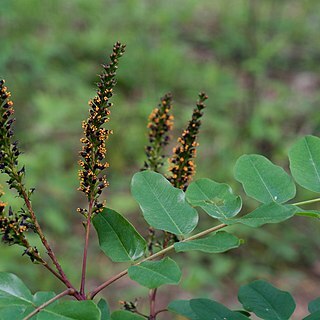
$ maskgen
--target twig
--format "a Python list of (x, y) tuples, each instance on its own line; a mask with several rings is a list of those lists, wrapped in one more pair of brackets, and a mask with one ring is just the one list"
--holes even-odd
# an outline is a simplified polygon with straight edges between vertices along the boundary
[(318, 202), (320, 202), (320, 198), (316, 198), (316, 199), (307, 200), (299, 202), (293, 203), (292, 205), (298, 206), (303, 205), (310, 204)]
[(155, 317), (159, 314), (163, 312), (168, 312), (168, 309), (160, 309), (162, 310), (157, 310), (159, 311), (155, 312)]
[[(128, 273), (128, 269), (126, 269), (111, 278), (103, 283), (92, 291), (88, 293), (87, 298), (92, 300), (95, 296), (97, 294), (112, 283), (126, 275)], [(221, 224), (203, 231), (195, 235), (185, 239), (180, 242), (185, 242), (196, 239), (221, 229), (227, 226), (227, 224)], [(139, 265), (144, 262), (147, 261), (156, 259), (156, 258), (165, 254), (173, 250), (174, 249), (174, 245), (172, 245), (168, 247), (134, 264), (132, 265)]]
[(35, 315), (41, 311), (46, 307), (64, 296), (68, 295), (72, 295), (75, 293), (74, 290), (75, 289), (69, 288), (54, 297), (51, 299), (47, 301), (38, 307), (32, 312), (27, 316), (24, 318), (22, 319), (24, 320), (28, 320), (32, 318)]

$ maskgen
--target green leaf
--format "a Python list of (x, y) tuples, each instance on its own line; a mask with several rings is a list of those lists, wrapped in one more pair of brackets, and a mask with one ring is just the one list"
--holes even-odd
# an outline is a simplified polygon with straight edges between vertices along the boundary
[(278, 223), (288, 219), (295, 215), (297, 208), (292, 205), (281, 205), (274, 202), (272, 203), (264, 204), (260, 206), (252, 212), (238, 219), (234, 219), (224, 222), (231, 224), (236, 223), (240, 223), (254, 228), (259, 227), (265, 224), (274, 223)]
[(194, 250), (198, 250), (203, 252), (212, 253), (219, 253), (227, 251), (233, 248), (237, 248), (240, 244), (240, 240), (233, 235), (223, 231), (213, 234), (212, 234), (205, 238), (195, 240), (187, 241), (176, 242), (174, 245), (176, 252), (184, 252)]
[(232, 311), (227, 308), (221, 304), (215, 301), (207, 299), (191, 299), (190, 302), (190, 306), (192, 310), (200, 320), (244, 320), (249, 318), (242, 314), (237, 312)]
[(292, 297), (288, 292), (282, 291), (276, 288), (267, 282), (262, 280), (258, 280), (251, 283), (247, 285), (240, 287), (238, 295), (238, 299), (246, 310), (254, 312), (257, 316), (266, 320), (288, 320), (293, 313), (295, 309), (295, 303)]
[(10, 273), (0, 272), (0, 307), (8, 301), (15, 301), (22, 305), (29, 305), (33, 301), (33, 297), (30, 291), (20, 279), (15, 275)]
[(141, 285), (151, 289), (156, 288), (162, 285), (167, 284), (178, 284), (180, 280), (181, 276), (181, 271), (175, 261), (167, 257), (167, 258), (157, 261), (147, 261), (135, 266), (131, 266), (128, 270), (128, 274), (131, 279), (137, 282)]
[(293, 145), (289, 151), (290, 169), (293, 176), (297, 183), (303, 187), (311, 191), (320, 192), (320, 138), (313, 136), (309, 135), (299, 140)]
[(93, 220), (93, 224), (97, 232), (101, 249), (112, 261), (117, 262), (133, 261), (138, 259), (144, 254), (146, 247), (146, 242), (131, 224), (121, 215), (115, 211), (110, 209), (104, 209), (102, 212), (94, 216)]
[(191, 183), (188, 188), (186, 192), (186, 197), (188, 202), (194, 206), (199, 206), (211, 216), (218, 219), (222, 218), (226, 219), (234, 217), (241, 209), (242, 205), (242, 201), (240, 197), (233, 194), (231, 187), (229, 185), (222, 183), (218, 183), (212, 180), (208, 179), (200, 179), (196, 181)]
[[(0, 272), (0, 320), (20, 320), (29, 314), (38, 306), (49, 300), (56, 295), (52, 292), (39, 292), (32, 296), (31, 292), (19, 278), (13, 274)], [(81, 303), (73, 301), (60, 302), (62, 303), (55, 302), (40, 312), (37, 316), (37, 320), (94, 320), (100, 320), (100, 312), (96, 305), (92, 301), (88, 301)]]
[(192, 310), (190, 306), (190, 301), (188, 300), (177, 300), (170, 302), (170, 304), (168, 306), (168, 310), (175, 313), (182, 315), (192, 320), (200, 320), (200, 319)]
[(295, 214), (296, 215), (309, 217), (313, 218), (317, 218), (320, 219), (320, 211), (314, 210), (305, 210), (298, 208)]
[(309, 312), (312, 313), (319, 311), (320, 311), (320, 297), (314, 300), (309, 303), (308, 308)]
[(101, 320), (101, 314), (99, 309), (96, 304), (92, 301), (86, 300), (88, 301), (64, 301), (54, 306), (50, 305), (39, 313), (36, 320)]
[(114, 311), (111, 316), (111, 320), (146, 320), (145, 318), (141, 316), (128, 311), (120, 310), (116, 310), (118, 311)]
[(100, 299), (97, 305), (100, 310), (101, 314), (101, 320), (111, 320), (110, 313), (110, 311), (108, 303), (104, 299)]
[(319, 320), (320, 318), (320, 311), (317, 311), (304, 318), (302, 319), (305, 320)]
[(9, 306), (1, 308), (0, 309), (0, 320), (9, 320), (7, 319), (14, 320), (20, 320), (24, 317), (23, 316), (25, 309), (25, 307), (21, 305), (9, 305)]
[(145, 219), (151, 226), (157, 229), (163, 230), (180, 235), (190, 233), (196, 226), (198, 222), (198, 216), (197, 211), (188, 204), (185, 200), (185, 195), (183, 191), (173, 187), (167, 179), (160, 174), (147, 170), (134, 174), (132, 181), (131, 188), (133, 196), (139, 204)]
[(30, 291), (20, 279), (15, 275), (10, 273), (0, 272), (0, 319), (21, 319), (23, 314), (28, 308), (32, 307), (32, 311), (35, 306), (33, 303), (33, 297)]
[(256, 155), (242, 155), (237, 161), (234, 170), (236, 179), (241, 182), (247, 195), (263, 203), (267, 203), (272, 202), (283, 203), (293, 198), (296, 192), (296, 187), (291, 177), (280, 167), (275, 165), (266, 158), (260, 155)]
[[(36, 306), (39, 306), (43, 304), (49, 300), (56, 296), (57, 295), (53, 292), (36, 292), (33, 297), (33, 301)], [(57, 301), (56, 301), (51, 304), (53, 305), (59, 302)]]

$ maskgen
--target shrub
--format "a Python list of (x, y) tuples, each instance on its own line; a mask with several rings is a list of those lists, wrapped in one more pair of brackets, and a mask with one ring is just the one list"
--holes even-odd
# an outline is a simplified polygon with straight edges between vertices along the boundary
[[(14, 115), (13, 103), (2, 79), (0, 83), (0, 136), (0, 169), (8, 178), (7, 183), (10, 189), (14, 189), (25, 204), (18, 210), (0, 201), (0, 229), (3, 244), (23, 246), (23, 255), (29, 257), (32, 263), (43, 266), (65, 285), (66, 289), (58, 294), (51, 292), (38, 292), (33, 295), (18, 277), (9, 273), (0, 272), (0, 319), (91, 319), (122, 319), (144, 319), (155, 320), (161, 314), (167, 312), (176, 313), (195, 320), (224, 319), (248, 319), (252, 313), (263, 319), (289, 319), (295, 308), (295, 302), (289, 293), (281, 291), (265, 281), (258, 280), (240, 288), (238, 296), (244, 310), (233, 311), (215, 301), (206, 299), (176, 300), (161, 308), (156, 308), (157, 289), (164, 285), (178, 285), (182, 274), (178, 265), (168, 254), (174, 252), (187, 252), (197, 250), (206, 253), (221, 253), (238, 247), (244, 242), (228, 230), (229, 226), (245, 225), (256, 229), (268, 223), (278, 223), (298, 215), (319, 219), (320, 212), (313, 210), (304, 210), (301, 206), (320, 201), (320, 198), (297, 202), (293, 202), (296, 192), (295, 180), (300, 186), (315, 192), (320, 192), (320, 139), (313, 136), (306, 136), (293, 145), (289, 153), (290, 167), (293, 178), (282, 168), (273, 164), (265, 157), (255, 154), (241, 156), (235, 164), (234, 176), (242, 185), (247, 196), (256, 199), (261, 204), (250, 213), (241, 213), (242, 198), (234, 193), (229, 185), (208, 179), (192, 180), (195, 170), (197, 139), (207, 96), (201, 92), (188, 125), (179, 138), (171, 156), (167, 157), (165, 149), (169, 142), (173, 121), (171, 113), (172, 96), (166, 93), (158, 107), (151, 113), (148, 124), (149, 142), (145, 149), (146, 159), (142, 169), (133, 176), (131, 184), (132, 195), (138, 203), (144, 218), (150, 226), (147, 238), (143, 238), (126, 218), (100, 200), (102, 192), (109, 185), (107, 175), (109, 164), (105, 161), (107, 140), (113, 132), (105, 127), (110, 119), (111, 100), (116, 82), (115, 78), (119, 61), (125, 50), (125, 45), (115, 43), (109, 64), (104, 65), (97, 87), (97, 94), (89, 103), (89, 116), (82, 124), (84, 135), (81, 139), (82, 147), (80, 152), (79, 189), (87, 199), (87, 206), (77, 210), (83, 217), (85, 243), (83, 253), (83, 262), (79, 273), (81, 285), (79, 289), (69, 280), (41, 227), (31, 201), (34, 188), (28, 188), (25, 181), (25, 167), (19, 163), (20, 150), (13, 131)], [(110, 312), (106, 300), (95, 301), (97, 294), (125, 275), (150, 290), (149, 296), (150, 306), (148, 314), (143, 314), (134, 302), (123, 301), (123, 309)], [(94, 288), (88, 288), (87, 281), (88, 247), (92, 226), (96, 230), (101, 250), (113, 263), (126, 262), (128, 267)], [(203, 231), (195, 232), (198, 222), (198, 213), (195, 207), (199, 207), (218, 223)], [(320, 299), (310, 302), (308, 320), (320, 318)], [(44, 248), (38, 249), (29, 239), (30, 233), (36, 233)], [(169, 158), (169, 168), (165, 166), (165, 158)], [(73, 300), (61, 299), (69, 295)]]

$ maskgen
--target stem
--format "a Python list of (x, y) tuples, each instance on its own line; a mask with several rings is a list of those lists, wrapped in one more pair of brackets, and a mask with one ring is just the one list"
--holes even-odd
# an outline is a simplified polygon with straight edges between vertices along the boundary
[(48, 270), (56, 277), (61, 281), (64, 282), (64, 280), (59, 273), (58, 273), (53, 269), (49, 266), (47, 262), (43, 261), (42, 265)]
[[(97, 294), (112, 283), (126, 275), (128, 273), (128, 269), (126, 269), (111, 278), (103, 283), (88, 294), (87, 297), (89, 299), (93, 299), (95, 296)], [(214, 227), (210, 228), (183, 240), (180, 242), (185, 242), (196, 239), (221, 229), (227, 226), (227, 224), (221, 224)], [(132, 265), (136, 266), (146, 261), (153, 260), (158, 257), (163, 255), (173, 250), (174, 249), (174, 245), (172, 245), (168, 247), (134, 264)]]
[(150, 290), (149, 296), (150, 304), (150, 315), (149, 320), (154, 320), (156, 319), (155, 308), (155, 302), (156, 298), (157, 288)]
[(159, 314), (163, 312), (167, 312), (169, 310), (167, 309), (160, 309), (162, 310), (157, 310), (159, 311), (155, 312), (155, 317)]
[(82, 272), (81, 281), (80, 294), (83, 296), (85, 296), (85, 283), (86, 279), (87, 259), (87, 255), (88, 251), (89, 239), (91, 223), (92, 210), (93, 204), (93, 200), (90, 200), (89, 205), (87, 218), (86, 225), (86, 229), (85, 242), (83, 255)]
[(307, 200), (291, 204), (297, 206), (308, 204), (317, 203), (315, 202), (320, 202), (320, 198), (316, 198), (316, 199)]
[(68, 279), (57, 259), (47, 240), (44, 235), (39, 223), (33, 210), (31, 203), (27, 194), (22, 185), (21, 187), (21, 194), (23, 198), (32, 220), (36, 229), (36, 231), (39, 236), (42, 243), (46, 249), (49, 256), (58, 271), (58, 272), (60, 276), (58, 276), (56, 272), (47, 265), (49, 264), (44, 264), (45, 267), (51, 272), (69, 288), (73, 289), (74, 291), (74, 296), (79, 300), (83, 300), (83, 296), (82, 298)]
[(28, 320), (32, 318), (35, 315), (41, 311), (46, 307), (64, 296), (68, 295), (72, 295), (75, 293), (74, 289), (70, 288), (67, 289), (54, 297), (41, 305), (38, 307), (32, 312), (27, 316), (22, 319), (24, 320)]

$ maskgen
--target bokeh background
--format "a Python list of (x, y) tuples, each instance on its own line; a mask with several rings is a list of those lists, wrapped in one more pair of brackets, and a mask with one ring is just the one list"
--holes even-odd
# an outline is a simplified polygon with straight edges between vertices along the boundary
[[(287, 169), (288, 165), (287, 152), (293, 141), (305, 134), (320, 135), (319, 89), (320, 49), (320, 2), (316, 0), (238, 0), (228, 1), (206, 0), (90, 0), (57, 0), (53, 1), (33, 0), (0, 0), (0, 76), (5, 79), (12, 94), (16, 110), (16, 135), (24, 152), (21, 161), (26, 165), (28, 186), (37, 188), (32, 201), (45, 230), (70, 278), (77, 282), (81, 259), (83, 239), (82, 217), (74, 210), (85, 201), (77, 190), (77, 160), (81, 134), (81, 121), (87, 117), (87, 100), (94, 96), (96, 76), (100, 71), (99, 65), (107, 59), (113, 44), (118, 40), (127, 44), (126, 55), (121, 59), (110, 124), (114, 132), (108, 143), (109, 178), (110, 186), (103, 196), (109, 206), (124, 214), (143, 234), (147, 234), (146, 227), (136, 204), (130, 194), (130, 178), (144, 164), (144, 146), (147, 141), (146, 121), (149, 114), (164, 93), (171, 91), (174, 97), (175, 129), (173, 133), (174, 141), (181, 132), (189, 119), (199, 91), (203, 90), (209, 95), (199, 141), (196, 178), (205, 177), (230, 184), (238, 194), (243, 195), (240, 184), (233, 179), (233, 167), (236, 160), (242, 153), (260, 153)], [(236, 294), (238, 286), (258, 278), (268, 279), (283, 289), (290, 290), (299, 302), (296, 319), (307, 313), (307, 302), (319, 295), (318, 286), (320, 275), (320, 235), (318, 222), (298, 217), (275, 226), (266, 226), (258, 230), (241, 227), (234, 231), (246, 241), (240, 249), (224, 254), (210, 256), (198, 253), (178, 256), (178, 260), (185, 274), (180, 288), (168, 287), (159, 290), (159, 307), (164, 307), (170, 299), (198, 297), (209, 297), (236, 307)], [(14, 272), (24, 280), (32, 290), (62, 290), (61, 286), (39, 266), (31, 265), (20, 248), (0, 246), (0, 271)], [(148, 292), (125, 278), (102, 293), (114, 309), (119, 307), (118, 300), (137, 300), (142, 309), (148, 307), (144, 298)], [(100, 253), (94, 233), (90, 250), (89, 285), (94, 286), (125, 266), (114, 265)], [(202, 214), (199, 228), (205, 228), (216, 223)], [(7, 191), (5, 199), (17, 208), (22, 204)], [(318, 196), (298, 189), (298, 199), (306, 199)], [(245, 211), (254, 208), (255, 202), (245, 199)]]

